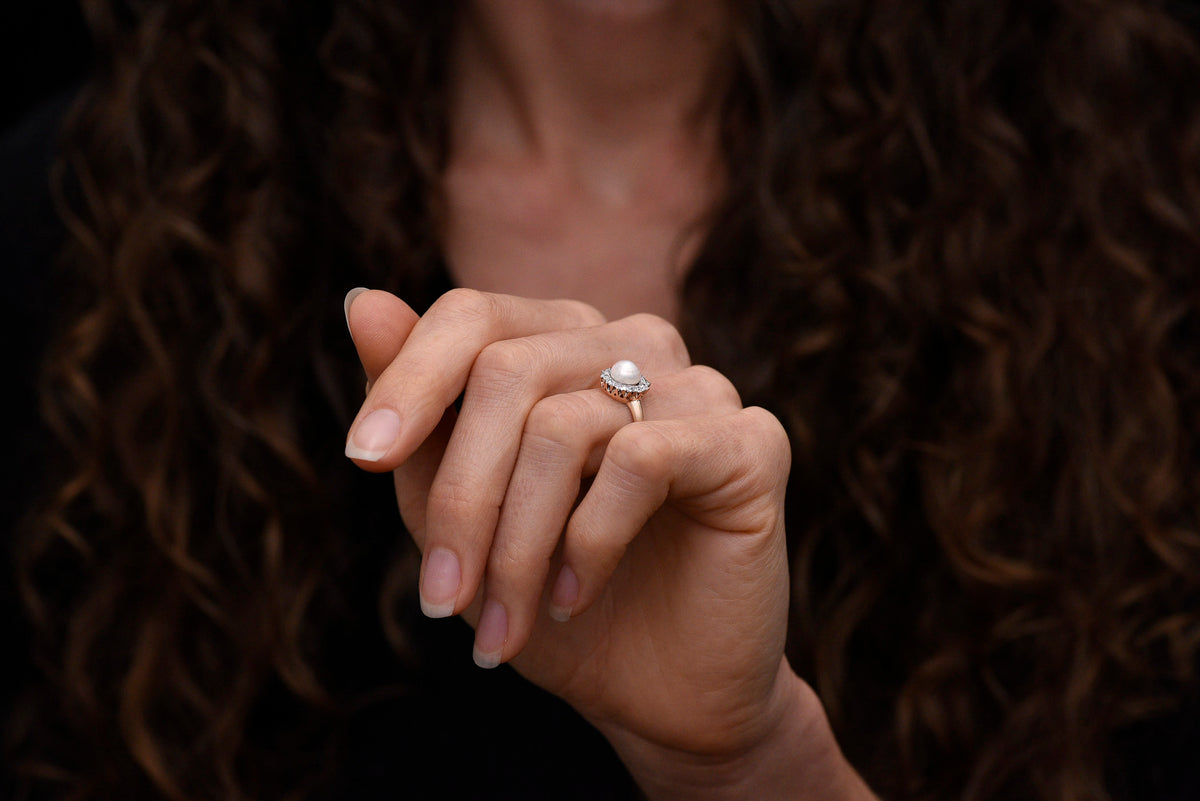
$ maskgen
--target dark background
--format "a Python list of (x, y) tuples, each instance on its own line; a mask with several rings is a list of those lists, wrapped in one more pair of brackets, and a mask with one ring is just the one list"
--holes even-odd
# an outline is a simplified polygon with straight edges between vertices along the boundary
[(92, 59), (90, 40), (77, 0), (0, 0), (0, 127), (0, 131), (6, 130), (46, 99), (60, 92), (67, 91), (83, 80)]

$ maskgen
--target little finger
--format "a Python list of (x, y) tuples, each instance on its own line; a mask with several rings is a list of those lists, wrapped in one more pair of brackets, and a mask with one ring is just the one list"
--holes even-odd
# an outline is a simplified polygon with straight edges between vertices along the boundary
[[(765, 410), (752, 407), (727, 416), (639, 423), (622, 428), (612, 437), (593, 484), (568, 521), (563, 540), (562, 567), (551, 594), (551, 605), (577, 616), (598, 598), (631, 542), (669, 499), (679, 514), (705, 529), (741, 537), (741, 558), (692, 559), (693, 563), (715, 565), (718, 572), (728, 572), (774, 548), (773, 538), (782, 534), (783, 497), (790, 460), (790, 446), (781, 424)], [(725, 539), (708, 537), (708, 547), (724, 548)], [(672, 542), (670, 547), (685, 547), (690, 543)]]

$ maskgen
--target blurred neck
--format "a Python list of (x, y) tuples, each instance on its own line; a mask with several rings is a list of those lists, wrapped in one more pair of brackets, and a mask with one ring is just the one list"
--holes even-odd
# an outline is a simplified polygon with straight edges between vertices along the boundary
[(665, 139), (707, 141), (716, 124), (730, 57), (726, 0), (476, 0), (468, 5), (459, 28), (454, 57), (454, 149), (482, 148), (554, 161), (568, 160), (585, 169), (590, 160), (601, 159), (607, 172), (621, 167), (611, 157), (630, 148), (650, 147)]
[(644, 311), (674, 319), (680, 278), (701, 240), (703, 218), (723, 190), (726, 169), (720, 152), (719, 119), (731, 58), (725, 0), (474, 0), (462, 14), (453, 53), (450, 158), (443, 181), (449, 208), (444, 243), (453, 278), (462, 286), (539, 298), (570, 297), (587, 301), (611, 318)]

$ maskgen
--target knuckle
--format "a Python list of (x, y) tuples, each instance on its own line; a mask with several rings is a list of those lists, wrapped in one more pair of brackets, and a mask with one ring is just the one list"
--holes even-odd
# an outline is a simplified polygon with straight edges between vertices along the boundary
[(669, 439), (652, 425), (632, 425), (621, 428), (609, 443), (607, 457), (615, 468), (630, 479), (632, 483), (659, 483), (669, 477), (671, 470), (672, 445)]
[(697, 389), (704, 401), (706, 407), (716, 409), (742, 409), (742, 403), (740, 395), (732, 382), (723, 374), (714, 368), (704, 365), (696, 365), (688, 368), (688, 376), (695, 381)]
[(469, 519), (480, 502), (479, 490), (468, 481), (439, 477), (430, 488), (427, 501), (427, 516), (447, 521)]
[(536, 369), (540, 355), (536, 346), (528, 339), (518, 339), (494, 342), (484, 347), (476, 358), (472, 371), (474, 377), (489, 380), (499, 380), (503, 382), (519, 382), (528, 378)]
[(532, 543), (519, 537), (505, 536), (498, 534), (492, 542), (486, 558), (484, 580), (488, 596), (507, 601), (512, 612), (517, 607), (536, 603), (536, 598), (540, 593), (550, 566), (551, 553), (543, 551), (539, 543)]
[(592, 327), (601, 325), (605, 323), (606, 319), (602, 313), (593, 306), (583, 301), (571, 299), (564, 301), (578, 319), (581, 327)]
[(553, 447), (571, 450), (576, 450), (585, 437), (590, 424), (590, 409), (585, 399), (574, 394), (549, 396), (538, 401), (531, 410), (526, 420), (525, 437), (535, 442), (545, 443)]
[(685, 343), (682, 336), (674, 324), (662, 317), (651, 313), (638, 313), (628, 318), (629, 322), (641, 330), (643, 336), (656, 343), (670, 360), (677, 364), (690, 364), (690, 357)]
[(747, 429), (747, 436), (759, 445), (760, 451), (776, 468), (777, 472), (786, 474), (791, 465), (791, 446), (786, 430), (776, 416), (762, 407), (753, 406), (745, 408), (739, 413), (739, 417)]
[(596, 584), (610, 576), (623, 556), (627, 547), (625, 542), (615, 539), (601, 528), (578, 528), (572, 535), (571, 549), (577, 558), (575, 562), (579, 569), (581, 578), (585, 578)]
[(446, 318), (449, 322), (460, 325), (476, 325), (489, 319), (495, 313), (495, 306), (490, 296), (482, 291), (466, 288), (454, 288), (445, 293), (435, 301), (427, 314)]
[(529, 570), (529, 562), (528, 555), (524, 553), (511, 542), (507, 540), (499, 540), (494, 542), (488, 555), (487, 566), (487, 576), (491, 590), (495, 591), (497, 582), (502, 582), (506, 585), (512, 583), (519, 587), (523, 582), (509, 582), (510, 577), (525, 575)]

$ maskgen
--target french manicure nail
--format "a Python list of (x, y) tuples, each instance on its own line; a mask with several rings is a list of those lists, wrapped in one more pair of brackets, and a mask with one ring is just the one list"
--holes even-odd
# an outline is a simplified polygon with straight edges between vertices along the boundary
[(473, 654), (474, 661), (480, 668), (494, 668), (500, 664), (507, 635), (507, 616), (504, 606), (498, 601), (488, 600), (484, 606), (477, 626)]
[(444, 618), (453, 614), (461, 580), (461, 571), (458, 559), (454, 553), (444, 548), (434, 548), (429, 551), (425, 558), (424, 572), (421, 579), (420, 602), (423, 613), (430, 618)]
[(362, 419), (352, 431), (347, 443), (345, 451), (346, 456), (364, 461), (377, 461), (388, 452), (400, 433), (401, 423), (399, 416), (391, 409), (377, 409)]
[(573, 607), (577, 603), (579, 594), (579, 581), (573, 570), (567, 565), (563, 565), (552, 590), (549, 608), (549, 614), (552, 619), (561, 622), (567, 622), (571, 617)]
[(350, 330), (350, 325), (349, 314), (350, 308), (354, 300), (368, 289), (363, 287), (357, 287), (349, 290), (344, 299), (344, 311), (348, 330)]

